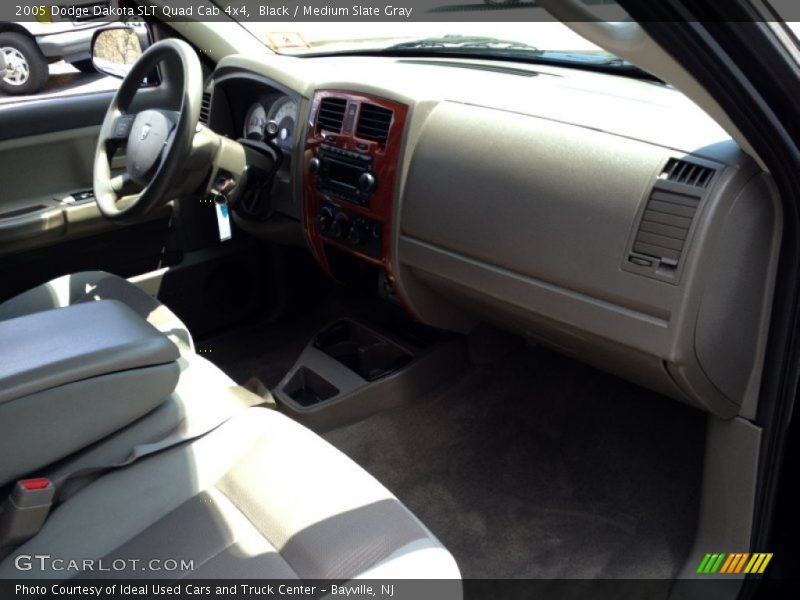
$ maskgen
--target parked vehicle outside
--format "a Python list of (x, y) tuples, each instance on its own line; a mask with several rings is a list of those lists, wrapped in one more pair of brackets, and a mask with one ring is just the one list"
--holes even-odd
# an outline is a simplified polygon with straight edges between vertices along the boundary
[[(35, 22), (12, 22), (0, 21), (0, 54), (4, 63), (0, 63), (0, 91), (13, 95), (35, 94), (43, 89), (49, 77), (49, 64), (63, 60), (82, 72), (91, 73), (95, 71), (91, 59), (91, 43), (95, 31), (107, 24), (104, 20), (91, 18), (72, 21), (64, 19), (43, 17)], [(106, 0), (101, 4), (109, 4)]]

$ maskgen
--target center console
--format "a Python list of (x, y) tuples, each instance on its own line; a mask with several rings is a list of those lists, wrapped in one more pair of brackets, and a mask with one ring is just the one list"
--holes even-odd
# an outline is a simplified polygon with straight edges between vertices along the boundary
[(5, 458), (0, 463), (0, 485), (52, 463), (88, 446), (134, 422), (165, 402), (175, 388), (180, 374), (179, 351), (173, 343), (127, 306), (114, 300), (99, 300), (40, 312), (0, 321), (0, 347), (8, 350), (0, 363), (0, 454)]
[[(303, 212), (305, 237), (313, 254), (328, 276), (343, 282), (354, 273), (365, 282), (376, 271), (386, 293), (398, 296), (392, 264), (392, 224), (401, 150), (408, 113), (406, 105), (385, 98), (343, 90), (317, 90), (312, 99), (303, 157)], [(343, 319), (318, 332), (273, 392), (283, 411), (312, 428), (321, 432), (422, 397), (433, 387), (464, 370), (466, 362), (463, 346), (457, 338), (423, 334), (409, 337), (406, 331), (390, 331), (365, 322)]]
[(460, 374), (466, 367), (466, 353), (460, 338), (425, 328), (412, 332), (406, 328), (387, 327), (350, 319), (343, 319), (327, 326), (311, 339), (291, 369), (272, 392), (284, 412), (315, 430), (323, 431), (357, 421), (378, 412), (417, 400), (441, 383)]
[(394, 282), (391, 258), (391, 229), (398, 164), (408, 110), (407, 106), (384, 98), (338, 90), (322, 90), (315, 93), (312, 102), (309, 126), (305, 142), (303, 183), (305, 235), (314, 255), (329, 276), (336, 278), (331, 258), (336, 254), (345, 254), (383, 269), (390, 284)]

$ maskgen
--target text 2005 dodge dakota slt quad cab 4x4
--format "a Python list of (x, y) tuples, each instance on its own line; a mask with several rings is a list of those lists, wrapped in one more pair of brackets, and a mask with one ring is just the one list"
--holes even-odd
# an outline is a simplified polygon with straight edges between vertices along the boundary
[(414, 1), (411, 16), (364, 17), (340, 12), (272, 23), (257, 18), (258, 5), (231, 19), (223, 3), (201, 3), (216, 16), (200, 22), (151, 8), (199, 5), (198, 1), (119, 5), (148, 27), (145, 41), (124, 18), (94, 34), (94, 66), (122, 79), (117, 91), (7, 101), (0, 109), (0, 574), (4, 597), (174, 595), (264, 597), (525, 597), (738, 598), (789, 590), (795, 570), (796, 492), (791, 483), (798, 441), (791, 415), (797, 383), (800, 232), (800, 76), (798, 43), (781, 2), (688, 0), (593, 2), (563, 0), (471, 5)]

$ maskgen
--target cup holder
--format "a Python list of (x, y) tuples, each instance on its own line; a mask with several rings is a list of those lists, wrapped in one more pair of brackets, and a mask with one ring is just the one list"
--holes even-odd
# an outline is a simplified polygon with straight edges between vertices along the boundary
[(355, 372), (364, 379), (371, 382), (387, 376), (399, 370), (411, 362), (412, 355), (394, 343), (380, 336), (364, 326), (352, 321), (344, 320), (334, 324), (317, 335), (314, 341), (315, 347)]
[(327, 381), (314, 372), (302, 366), (284, 387), (284, 391), (301, 406), (306, 407), (322, 402), (336, 395), (340, 391)]

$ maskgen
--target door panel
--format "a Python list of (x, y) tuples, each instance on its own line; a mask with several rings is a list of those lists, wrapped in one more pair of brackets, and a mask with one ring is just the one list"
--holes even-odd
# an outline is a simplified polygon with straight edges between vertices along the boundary
[[(104, 93), (101, 103), (95, 98), (77, 97), (17, 104), (12, 112), (26, 115), (24, 119), (7, 121), (7, 108), (0, 108), (0, 117), (4, 122), (13, 122), (15, 131), (22, 134), (21, 123), (26, 123), (39, 133), (0, 141), (0, 302), (27, 289), (58, 276), (76, 271), (103, 269), (126, 277), (158, 268), (169, 229), (168, 224), (171, 210), (168, 206), (139, 223), (120, 225), (102, 217), (92, 196), (76, 200), (77, 193), (92, 190), (92, 169), (96, 140), (110, 95)], [(80, 128), (71, 128), (72, 123), (88, 123)], [(3, 127), (3, 136), (8, 138), (8, 131)], [(44, 126), (52, 131), (40, 132)]]
[[(2, 172), (2, 187), (0, 191), (0, 257), (36, 248), (58, 244), (78, 238), (118, 230), (121, 226), (102, 217), (91, 196), (79, 196), (92, 190), (92, 170), (96, 141), (112, 92), (26, 101), (0, 107), (0, 117), (4, 125), (0, 130), (0, 168)], [(146, 220), (163, 219), (169, 217), (169, 209), (148, 216)], [(158, 90), (142, 90), (152, 96)]]
[(21, 101), (0, 106), (0, 119), (3, 125), (0, 129), (0, 141), (15, 140), (26, 137), (101, 125), (104, 116), (113, 96), (113, 92), (92, 93), (94, 94), (68, 95), (56, 97)]
[[(61, 201), (74, 192), (91, 189), (92, 179), (91, 166), (98, 127), (87, 127), (76, 130), (44, 134), (0, 142), (0, 163), (3, 167), (3, 185), (0, 191), (0, 256), (36, 247), (57, 243), (68, 236), (68, 205)], [(99, 218), (99, 214), (90, 216)]]
[(0, 141), (0, 162), (3, 172), (3, 185), (0, 191), (0, 213), (12, 209), (17, 205), (44, 200), (51, 200), (66, 192), (92, 188), (92, 164), (97, 136), (100, 129), (100, 125), (30, 136), (12, 140)]

